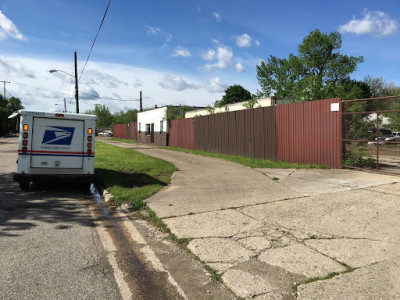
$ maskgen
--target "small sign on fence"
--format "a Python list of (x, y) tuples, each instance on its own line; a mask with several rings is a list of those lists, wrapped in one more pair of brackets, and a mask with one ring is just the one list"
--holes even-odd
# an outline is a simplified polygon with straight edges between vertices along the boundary
[(339, 111), (339, 103), (331, 103), (331, 110), (332, 112), (337, 111)]

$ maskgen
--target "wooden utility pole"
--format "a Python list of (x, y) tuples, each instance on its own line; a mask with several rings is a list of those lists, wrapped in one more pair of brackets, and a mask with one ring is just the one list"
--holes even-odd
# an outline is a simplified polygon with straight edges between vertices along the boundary
[(75, 64), (75, 91), (76, 107), (76, 113), (79, 113), (79, 104), (78, 87), (78, 83), (77, 60), (77, 55), (76, 50), (74, 54)]
[(3, 94), (5, 100), (6, 98), (6, 83), (11, 83), (7, 81), (0, 81), (1, 82), (4, 84), (4, 91)]
[(143, 110), (142, 103), (142, 91), (140, 91), (140, 112), (144, 111)]

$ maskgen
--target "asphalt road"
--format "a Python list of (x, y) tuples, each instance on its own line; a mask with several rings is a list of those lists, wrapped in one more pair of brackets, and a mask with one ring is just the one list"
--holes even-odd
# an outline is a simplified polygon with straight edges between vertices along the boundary
[(126, 215), (121, 209), (104, 204), (99, 196), (94, 198), (84, 186), (65, 184), (32, 184), (30, 190), (26, 192), (20, 190), (18, 184), (12, 181), (12, 173), (16, 171), (17, 149), (18, 140), (14, 138), (0, 138), (0, 299), (161, 299), (236, 299), (221, 283), (212, 280), (201, 264), (179, 245), (170, 242), (167, 234), (163, 234), (140, 218)]
[(31, 191), (27, 192), (20, 191), (18, 184), (13, 182), (11, 173), (16, 171), (16, 160), (17, 138), (0, 138), (0, 264), (1, 268), (0, 277), (0, 299), (120, 299), (121, 297), (111, 268), (88, 209), (88, 202), (92, 201), (90, 194), (84, 194), (82, 185), (34, 185)]

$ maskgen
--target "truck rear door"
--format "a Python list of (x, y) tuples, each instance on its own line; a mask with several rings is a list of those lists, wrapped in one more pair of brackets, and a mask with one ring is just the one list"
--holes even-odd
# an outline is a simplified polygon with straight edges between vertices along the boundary
[(31, 168), (48, 168), (77, 169), (83, 167), (84, 135), (84, 121), (78, 120), (70, 120), (46, 118), (34, 117), (33, 122), (32, 147), (31, 152)]

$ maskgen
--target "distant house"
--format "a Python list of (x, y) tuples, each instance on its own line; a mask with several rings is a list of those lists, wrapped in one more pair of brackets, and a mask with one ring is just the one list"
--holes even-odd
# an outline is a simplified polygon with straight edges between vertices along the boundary
[(167, 136), (168, 132), (168, 123), (166, 117), (167, 107), (165, 106), (163, 107), (157, 108), (150, 110), (145, 111), (137, 113), (137, 129), (138, 131), (137, 142), (142, 143), (149, 144), (153, 144), (161, 146), (168, 146), (168, 140)]
[[(212, 108), (213, 110), (212, 114), (213, 113), (218, 113), (229, 112), (247, 109), (246, 104), (250, 101), (243, 101), (245, 102), (240, 102), (227, 105), (222, 107), (218, 107)], [(185, 118), (193, 118), (193, 117), (209, 115), (210, 113), (210, 109), (205, 108), (197, 110), (189, 111), (185, 113)], [(254, 106), (254, 108), (261, 107), (274, 106), (275, 104), (275, 98), (273, 97), (269, 97), (271, 98), (267, 98), (257, 99), (257, 103)]]
[(159, 146), (168, 146), (168, 140), (170, 125), (169, 119), (180, 118), (184, 118), (184, 112), (188, 110), (194, 109), (198, 109), (200, 107), (182, 106), (165, 106), (158, 108), (157, 106), (153, 109), (144, 111), (137, 114), (137, 142), (141, 143), (158, 145)]

